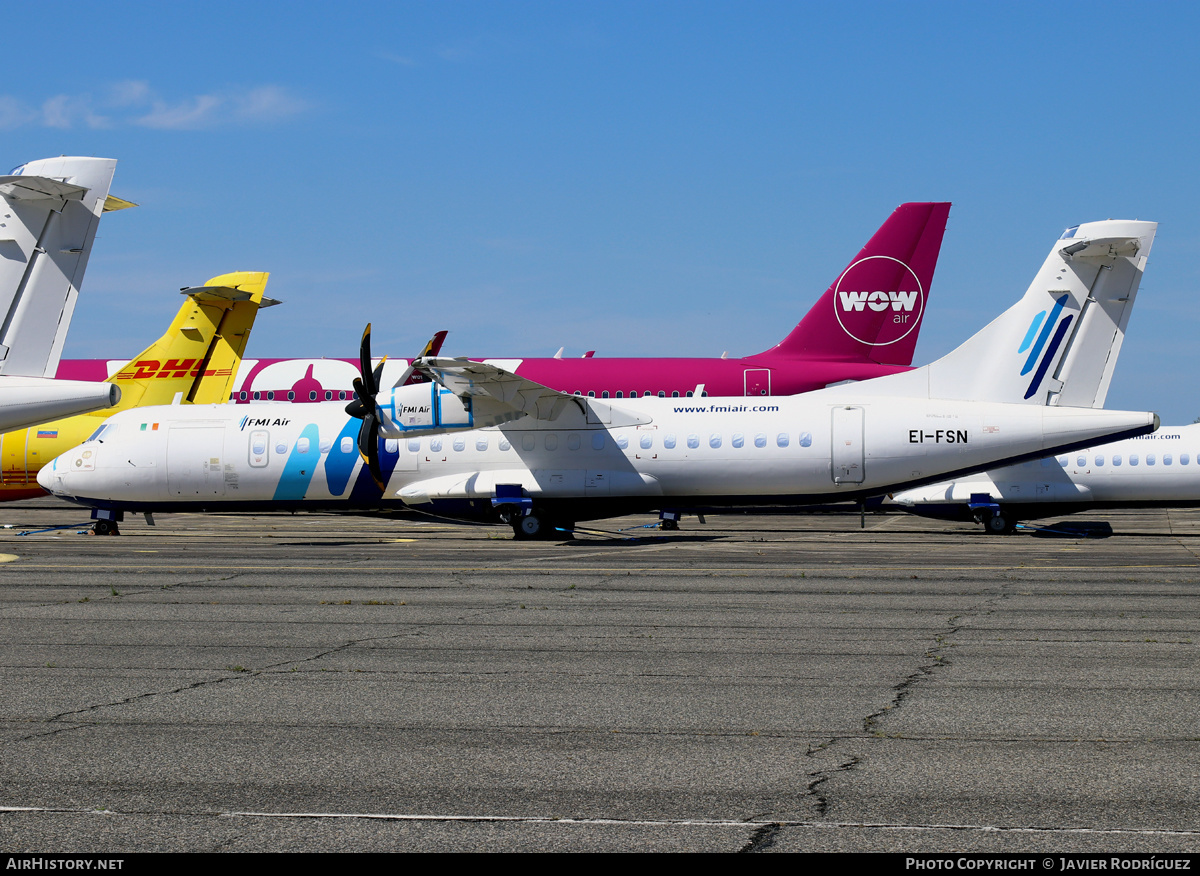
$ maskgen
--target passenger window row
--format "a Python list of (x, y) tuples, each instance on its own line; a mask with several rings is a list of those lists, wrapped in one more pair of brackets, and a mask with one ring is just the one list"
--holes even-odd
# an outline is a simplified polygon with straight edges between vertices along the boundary
[[(430, 436), (427, 447), (430, 452), (439, 453), (447, 449), (447, 445), (457, 453), (467, 450), (467, 438), (460, 436)], [(726, 437), (720, 433), (710, 433), (705, 440), (700, 434), (694, 433), (686, 436), (685, 442), (688, 449), (698, 449), (703, 442), (713, 449), (722, 448)], [(637, 446), (643, 450), (653, 450), (656, 442), (656, 432), (644, 432), (637, 438)], [(522, 450), (533, 451), (538, 447), (538, 432), (528, 432), (521, 435)], [(555, 451), (559, 444), (559, 433), (543, 433), (542, 445), (545, 450)], [(607, 442), (604, 432), (592, 432), (590, 441), (591, 449), (598, 451), (603, 450)], [(573, 451), (581, 448), (584, 438), (578, 433), (567, 433), (566, 448)], [(677, 449), (678, 440), (674, 433), (664, 433), (661, 439), (662, 448), (669, 450)], [(489, 450), (489, 434), (481, 434), (473, 440), (475, 450), (482, 452)], [(791, 446), (793, 436), (781, 431), (774, 436), (775, 445), (782, 448)], [(748, 441), (745, 433), (733, 433), (728, 442), (733, 448), (743, 448)], [(812, 432), (800, 432), (796, 438), (796, 445), (805, 448), (812, 446)], [(755, 448), (765, 448), (769, 442), (768, 434), (759, 432), (751, 440)], [(424, 438), (414, 437), (407, 440), (407, 449), (413, 453), (420, 452)], [(626, 451), (630, 445), (629, 435), (619, 432), (614, 440), (617, 447)], [(511, 449), (511, 443), (502, 436), (497, 442), (498, 449), (505, 452)]]
[[(1119, 467), (1126, 463), (1130, 466), (1138, 466), (1142, 461), (1141, 454), (1129, 454), (1126, 458), (1121, 454), (1114, 454), (1107, 458), (1105, 454), (1098, 454), (1093, 457), (1092, 465), (1097, 468), (1106, 466), (1106, 460), (1114, 467)], [(1144, 465), (1153, 467), (1159, 463), (1159, 456), (1153, 452), (1144, 455)], [(1161, 457), (1161, 466), (1172, 466), (1177, 462), (1173, 453), (1163, 453)], [(1182, 466), (1191, 465), (1191, 454), (1185, 452), (1178, 455), (1178, 464)], [(1075, 467), (1080, 468), (1088, 466), (1088, 456), (1080, 454), (1075, 459)], [(1065, 468), (1070, 464), (1070, 456), (1057, 457), (1057, 462)]]
[[(231, 392), (230, 401), (266, 400), (270, 401), (286, 399), (293, 402), (297, 396), (294, 391), (270, 391), (249, 391)], [(322, 395), (324, 401), (345, 400), (355, 397), (353, 392), (344, 390), (336, 391), (326, 390), (321, 393), (312, 389), (308, 394), (308, 401), (319, 401)], [(656, 392), (649, 390), (640, 393), (633, 389), (626, 394), (623, 390), (611, 394), (606, 390), (599, 394), (599, 398), (631, 398), (656, 396), (660, 398), (668, 397), (667, 392), (662, 390)], [(693, 397), (694, 391), (690, 390), (686, 392), (671, 391), (670, 398)], [(586, 392), (587, 397), (598, 397), (595, 390)], [(576, 390), (572, 393), (577, 396), (583, 396), (583, 391)], [(708, 391), (701, 391), (701, 397), (709, 397)]]
[[(667, 391), (660, 390), (656, 392), (648, 390), (641, 393), (642, 397), (656, 396), (660, 398), (667, 398)], [(626, 397), (623, 391), (617, 391), (611, 396), (609, 391), (601, 391), (599, 398), (607, 399), (611, 397), (620, 398)], [(633, 390), (628, 393), (628, 398), (635, 398), (639, 397), (638, 391)], [(677, 398), (681, 397), (680, 391), (671, 391), (670, 397)], [(694, 391), (689, 390), (681, 395), (684, 397), (693, 397)], [(595, 391), (588, 391), (586, 396), (594, 398), (598, 396)], [(577, 396), (583, 395), (582, 391), (576, 390), (572, 393)], [(708, 397), (708, 391), (701, 391), (701, 397)]]
[[(242, 391), (230, 394), (230, 401), (236, 401), (259, 400), (274, 401), (277, 397), (281, 400), (295, 401), (296, 395), (294, 391), (272, 391)], [(333, 391), (327, 390), (323, 393), (325, 401), (340, 400), (346, 400), (357, 396), (353, 391)], [(308, 396), (309, 401), (317, 401), (319, 396), (318, 391), (309, 391)]]

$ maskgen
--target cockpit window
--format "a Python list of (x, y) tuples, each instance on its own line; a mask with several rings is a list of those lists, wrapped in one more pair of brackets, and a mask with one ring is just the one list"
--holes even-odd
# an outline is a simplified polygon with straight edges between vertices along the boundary
[(95, 441), (102, 443), (105, 439), (112, 438), (117, 428), (115, 424), (104, 423), (83, 443), (89, 443)]

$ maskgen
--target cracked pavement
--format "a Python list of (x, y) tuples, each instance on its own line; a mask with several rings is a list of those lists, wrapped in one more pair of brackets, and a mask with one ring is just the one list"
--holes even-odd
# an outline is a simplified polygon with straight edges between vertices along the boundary
[[(497, 530), (424, 521), (306, 515), (160, 515), (153, 529), (131, 520), (116, 539), (58, 531), (16, 535), (69, 522), (81, 512), (38, 499), (6, 506), (1, 550), (17, 558), (0, 566), (0, 843), (10, 850), (213, 851), (391, 850), (1004, 851), (1182, 851), (1200, 840), (1199, 511), (1110, 512), (1115, 535), (1103, 539), (985, 536), (974, 528), (897, 516), (800, 516), (722, 515), (664, 537), (514, 543)], [(646, 520), (604, 521), (605, 530)]]

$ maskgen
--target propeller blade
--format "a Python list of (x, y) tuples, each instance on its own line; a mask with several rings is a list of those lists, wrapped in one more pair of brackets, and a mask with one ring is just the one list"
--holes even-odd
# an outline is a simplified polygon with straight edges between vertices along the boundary
[(358, 436), (358, 448), (375, 482), (382, 492), (384, 486), (378, 451), (379, 439), (379, 426), (378, 421), (373, 413), (367, 413), (363, 419), (363, 423)]
[[(357, 397), (353, 399), (346, 405), (345, 409), (346, 413), (356, 418), (362, 419), (367, 413), (373, 411), (374, 405), (374, 399), (366, 395), (362, 379), (359, 376), (353, 379), (353, 386)], [(368, 405), (368, 398), (370, 402)]]
[[(364, 331), (360, 345), (360, 374), (363, 381), (368, 380), (367, 375), (371, 373), (370, 337), (372, 324), (368, 323)], [(375, 392), (369, 393), (373, 396)]]
[(360, 375), (353, 382), (356, 397), (345, 406), (346, 413), (362, 421), (357, 440), (357, 447), (375, 482), (382, 492), (385, 487), (379, 457), (380, 415), (376, 398), (379, 388), (379, 382), (386, 358), (372, 371), (371, 366), (370, 342), (371, 324), (365, 328), (360, 346)]

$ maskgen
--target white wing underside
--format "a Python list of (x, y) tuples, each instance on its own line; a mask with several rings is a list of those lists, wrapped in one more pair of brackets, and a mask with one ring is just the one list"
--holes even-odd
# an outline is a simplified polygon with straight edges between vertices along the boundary
[(457, 358), (424, 358), (414, 362), (414, 368), (462, 399), (470, 398), (474, 402), (487, 402), (520, 413), (540, 422), (557, 423), (567, 427), (570, 421), (579, 420), (581, 425), (634, 425), (651, 422), (650, 416), (611, 406), (593, 398), (574, 395), (555, 390), (490, 364)]

